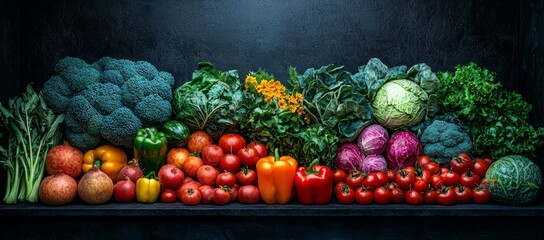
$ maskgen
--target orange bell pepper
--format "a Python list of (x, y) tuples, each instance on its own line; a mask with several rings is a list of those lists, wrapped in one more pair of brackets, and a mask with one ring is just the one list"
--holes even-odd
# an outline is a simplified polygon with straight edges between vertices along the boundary
[(285, 156), (279, 157), (278, 149), (275, 149), (275, 153), (274, 156), (268, 156), (260, 159), (256, 164), (256, 168), (258, 179), (258, 186), (262, 199), (268, 204), (272, 204), (276, 203), (283, 204), (287, 203), (292, 199), (293, 193), (294, 178), (298, 164), (297, 160), (289, 156)]
[(83, 158), (83, 164), (82, 169), (84, 173), (88, 172), (90, 168), (94, 165), (99, 166), (100, 170), (107, 174), (111, 178), (114, 183), (117, 182), (117, 178), (118, 174), (123, 167), (127, 165), (127, 156), (124, 150), (120, 148), (108, 144), (86, 152)]

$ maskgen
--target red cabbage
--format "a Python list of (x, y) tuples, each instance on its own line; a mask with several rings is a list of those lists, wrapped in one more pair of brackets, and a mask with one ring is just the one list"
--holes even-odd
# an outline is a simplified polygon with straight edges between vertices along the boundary
[(339, 145), (336, 152), (336, 156), (335, 163), (336, 167), (345, 171), (348, 171), (356, 169), (358, 170), (361, 169), (363, 160), (365, 156), (358, 146), (352, 143), (344, 143)]
[(367, 173), (380, 172), (378, 171), (385, 172), (387, 171), (387, 165), (386, 161), (383, 156), (379, 155), (370, 155), (365, 158), (364, 159), (362, 163), (362, 171), (363, 171)]
[(420, 142), (416, 136), (410, 131), (406, 130), (407, 131), (396, 132), (391, 138), (386, 149), (386, 158), (388, 167), (394, 170), (397, 170), (404, 167), (414, 165), (418, 157), (422, 151), (422, 146)]
[(369, 155), (373, 155), (382, 154), (387, 146), (389, 140), (389, 136), (387, 130), (378, 124), (374, 124), (365, 128), (360, 134), (358, 138), (357, 144), (364, 154)]

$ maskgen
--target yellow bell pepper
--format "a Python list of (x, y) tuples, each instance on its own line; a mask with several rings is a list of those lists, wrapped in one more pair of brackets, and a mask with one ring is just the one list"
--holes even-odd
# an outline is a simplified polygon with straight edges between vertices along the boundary
[(297, 160), (289, 156), (285, 156), (279, 157), (278, 149), (275, 149), (275, 153), (274, 156), (269, 156), (262, 158), (257, 162), (256, 167), (258, 178), (258, 186), (262, 199), (268, 204), (272, 204), (276, 203), (283, 204), (287, 203), (292, 199), (293, 193), (293, 188), (295, 175), (298, 164)]
[(84, 156), (82, 169), (86, 174), (93, 165), (99, 166), (100, 170), (107, 174), (111, 178), (114, 183), (117, 182), (117, 178), (118, 174), (123, 167), (127, 165), (127, 156), (124, 150), (120, 148), (107, 144), (109, 145), (104, 145), (92, 150), (87, 151)]
[(143, 203), (152, 203), (156, 202), (160, 193), (161, 187), (160, 182), (154, 178), (142, 177), (137, 180), (136, 187), (136, 193), (137, 201)]

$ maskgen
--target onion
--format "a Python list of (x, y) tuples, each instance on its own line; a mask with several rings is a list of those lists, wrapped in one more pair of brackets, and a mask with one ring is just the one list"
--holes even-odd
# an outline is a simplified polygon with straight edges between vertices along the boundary
[(120, 170), (117, 180), (119, 181), (126, 180), (127, 176), (134, 183), (136, 183), (139, 178), (143, 177), (143, 172), (141, 168), (139, 166), (138, 161), (137, 159), (133, 159), (127, 163), (129, 164), (125, 166)]
[(118, 181), (114, 186), (114, 197), (117, 202), (125, 202), (123, 203), (133, 202), (136, 197), (136, 187), (134, 183), (132, 182), (130, 178), (126, 177), (126, 178), (127, 179)]
[(81, 199), (85, 202), (91, 204), (103, 204), (109, 201), (113, 194), (113, 183), (110, 177), (99, 169), (98, 166), (95, 165), (82, 177), (78, 184), (78, 193)]
[(83, 154), (80, 150), (69, 145), (69, 144), (66, 140), (63, 145), (56, 146), (49, 151), (46, 157), (46, 161), (45, 165), (47, 173), (50, 175), (54, 175), (59, 172), (64, 173), (74, 178), (76, 178), (80, 176), (82, 172)]
[(76, 198), (77, 194), (77, 185), (76, 181), (70, 176), (66, 174), (62, 173), (57, 173), (57, 174), (45, 177), (42, 181), (39, 188), (39, 198), (41, 202), (47, 205), (62, 205), (67, 204), (71, 202)]

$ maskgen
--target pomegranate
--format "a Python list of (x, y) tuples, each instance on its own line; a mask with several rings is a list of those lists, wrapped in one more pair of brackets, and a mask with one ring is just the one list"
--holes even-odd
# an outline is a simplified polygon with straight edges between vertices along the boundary
[(78, 187), (78, 193), (81, 199), (85, 202), (89, 204), (103, 204), (108, 202), (111, 198), (113, 194), (113, 182), (110, 177), (99, 169), (98, 166), (93, 166), (88, 172), (83, 175), (79, 182)]
[(214, 186), (216, 182), (216, 179), (219, 173), (219, 171), (215, 168), (210, 165), (203, 165), (198, 169), (197, 173), (197, 177), (198, 181), (204, 185), (209, 185)]
[(138, 179), (143, 177), (143, 172), (141, 168), (139, 166), (138, 161), (137, 159), (133, 159), (127, 163), (129, 164), (125, 166), (119, 171), (117, 181), (125, 180), (127, 176), (128, 177), (129, 177), (132, 182), (136, 183)]
[(64, 173), (74, 178), (76, 178), (81, 175), (82, 171), (83, 159), (83, 154), (80, 150), (73, 147), (69, 145), (69, 144), (66, 140), (63, 145), (56, 146), (49, 151), (46, 157), (46, 161), (45, 165), (47, 173), (50, 175), (54, 175), (59, 172)]
[(185, 178), (184, 173), (173, 164), (166, 164), (159, 169), (158, 178), (159, 182), (160, 182), (163, 189), (167, 189), (176, 190), (183, 184)]
[(204, 147), (202, 151), (202, 159), (205, 165), (209, 165), (213, 167), (218, 167), (221, 159), (224, 155), (223, 150), (217, 145), (209, 145), (205, 147)]
[(62, 205), (67, 204), (71, 202), (76, 198), (77, 194), (77, 184), (75, 179), (68, 175), (60, 172), (54, 175), (48, 176), (43, 179), (40, 185), (39, 190), (39, 198), (41, 202), (47, 205)]
[(117, 202), (125, 202), (123, 203), (133, 202), (136, 197), (136, 186), (129, 177), (126, 177), (125, 180), (119, 180), (114, 186), (113, 193), (114, 197)]

